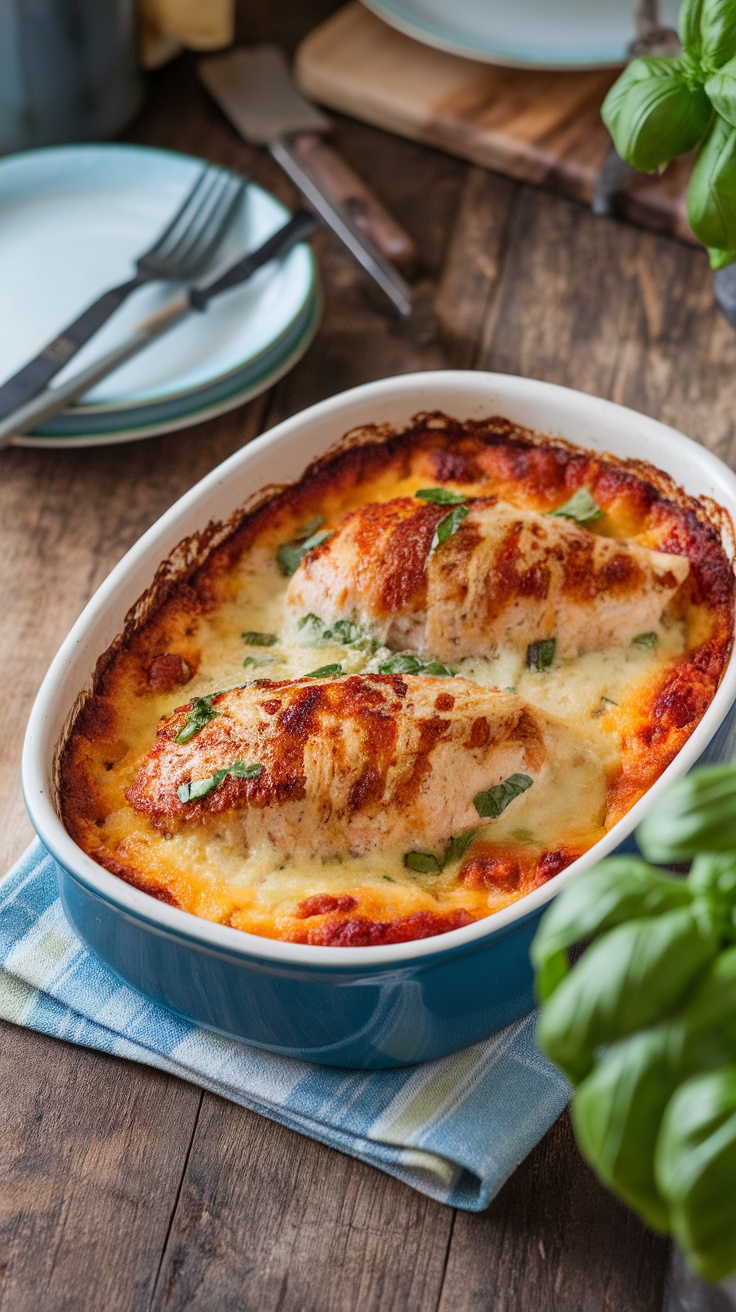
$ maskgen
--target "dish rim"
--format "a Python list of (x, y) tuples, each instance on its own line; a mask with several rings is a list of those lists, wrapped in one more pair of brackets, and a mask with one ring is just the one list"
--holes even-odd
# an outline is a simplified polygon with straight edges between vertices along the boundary
[[(45, 782), (52, 772), (57, 743), (47, 744), (65, 674), (89, 631), (114, 603), (118, 587), (150, 553), (158, 563), (155, 546), (173, 528), (176, 542), (192, 529), (176, 526), (233, 474), (315, 421), (331, 419), (365, 401), (376, 405), (372, 422), (381, 424), (380, 403), (405, 398), (412, 413), (422, 411), (422, 392), (460, 386), (476, 404), (479, 392), (500, 393), (497, 405), (531, 396), (532, 404), (545, 400), (576, 408), (583, 423), (608, 418), (620, 427), (634, 424), (645, 445), (641, 458), (649, 458), (648, 438), (665, 439), (678, 456), (677, 467), (699, 465), (713, 483), (718, 502), (736, 522), (736, 475), (716, 455), (671, 427), (631, 409), (572, 389), (540, 380), (472, 370), (442, 370), (392, 376), (349, 389), (296, 413), (239, 449), (180, 497), (130, 548), (90, 599), (51, 663), (34, 702), (24, 740), (21, 766), (24, 798), (32, 824), (42, 842), (68, 874), (121, 913), (146, 922), (155, 931), (194, 942), (206, 951), (296, 968), (316, 967), (338, 973), (399, 967), (433, 957), (476, 950), (495, 935), (511, 933), (548, 904), (573, 879), (609, 854), (628, 838), (658, 795), (697, 762), (736, 700), (736, 643), (712, 701), (687, 742), (651, 787), (594, 847), (541, 887), (505, 907), (462, 928), (420, 940), (372, 947), (321, 947), (282, 941), (221, 925), (162, 902), (105, 870), (79, 847), (65, 829)], [(567, 438), (548, 429), (544, 436)], [(683, 475), (671, 475), (680, 487)], [(335, 448), (331, 440), (323, 454)], [(585, 450), (582, 440), (571, 443)]]

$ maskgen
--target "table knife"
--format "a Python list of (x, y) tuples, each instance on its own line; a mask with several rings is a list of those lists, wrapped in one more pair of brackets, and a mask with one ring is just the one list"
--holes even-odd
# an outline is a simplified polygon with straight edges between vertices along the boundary
[[(320, 167), (320, 152), (329, 149), (313, 139), (329, 127), (329, 119), (302, 97), (293, 84), (284, 53), (276, 46), (262, 45), (252, 48), (240, 47), (221, 55), (199, 60), (198, 71), (205, 86), (244, 138), (252, 145), (265, 146), (315, 209), (403, 315), (410, 315), (412, 307), (412, 291), (404, 278), (380, 249), (345, 202), (344, 193), (339, 203), (328, 193), (326, 170)], [(382, 227), (368, 227), (373, 236), (385, 230), (386, 221), (397, 226), (383, 210)], [(364, 184), (359, 184), (363, 190), (363, 205), (367, 193)], [(347, 166), (339, 160), (343, 173)]]

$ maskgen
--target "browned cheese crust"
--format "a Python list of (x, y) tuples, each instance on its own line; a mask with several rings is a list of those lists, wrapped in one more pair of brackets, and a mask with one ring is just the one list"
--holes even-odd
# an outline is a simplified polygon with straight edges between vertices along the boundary
[[(273, 491), (223, 529), (212, 528), (192, 547), (194, 559), (173, 578), (163, 568), (153, 593), (98, 665), (93, 692), (83, 699), (59, 759), (59, 795), (64, 824), (81, 847), (108, 870), (156, 897), (210, 919), (271, 937), (339, 946), (396, 942), (454, 929), (516, 900), (563, 869), (630, 809), (683, 746), (711, 702), (730, 655), (734, 623), (734, 573), (721, 539), (733, 531), (724, 510), (688, 499), (660, 470), (596, 455), (532, 434), (498, 418), (465, 423), (425, 414), (404, 433), (363, 430), (317, 464), (295, 486)], [(307, 552), (290, 579), (276, 565), (279, 548), (300, 538), (315, 519), (330, 537)], [(529, 781), (496, 818), (479, 816), (475, 796), (520, 776)], [(443, 488), (464, 499), (458, 528), (438, 547), (437, 529), (454, 506), (415, 498), (425, 488)], [(601, 511), (584, 525), (552, 514), (584, 488)], [(554, 664), (540, 673), (529, 662), (529, 645), (553, 640)], [(201, 727), (186, 739), (195, 700), (209, 698)], [(397, 653), (411, 654), (415, 666), (380, 673)], [(310, 615), (322, 625), (310, 648), (304, 623)], [(187, 799), (187, 787), (210, 779), (210, 789)], [(469, 832), (473, 835), (459, 856), (448, 845)], [(427, 871), (404, 864), (411, 853), (426, 859)], [(431, 661), (446, 666), (444, 677), (425, 670)]]

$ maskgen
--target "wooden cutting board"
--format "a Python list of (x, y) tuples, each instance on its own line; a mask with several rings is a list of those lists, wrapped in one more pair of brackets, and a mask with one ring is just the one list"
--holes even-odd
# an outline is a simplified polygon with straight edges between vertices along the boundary
[[(295, 75), (302, 92), (324, 105), (377, 126), (432, 145), (515, 178), (546, 186), (586, 203), (591, 200), (597, 174), (610, 149), (610, 138), (600, 118), (600, 104), (617, 73), (607, 70), (564, 72), (511, 69), (472, 61), (428, 47), (394, 30), (356, 2), (348, 4), (302, 41), (296, 56)], [(661, 176), (634, 175), (620, 213), (636, 222), (695, 243), (686, 217), (685, 192), (690, 163), (677, 161)]]

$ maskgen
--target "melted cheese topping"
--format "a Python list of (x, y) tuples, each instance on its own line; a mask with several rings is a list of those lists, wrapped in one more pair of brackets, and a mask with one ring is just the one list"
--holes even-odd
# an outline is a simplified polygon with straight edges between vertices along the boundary
[[(699, 526), (729, 583), (718, 603), (704, 594), (697, 571), (667, 600), (644, 640), (588, 651), (561, 645), (548, 670), (530, 669), (524, 643), (495, 640), (484, 656), (468, 655), (450, 663), (452, 676), (431, 679), (439, 694), (468, 684), (531, 710), (548, 736), (579, 744), (556, 775), (521, 792), (493, 819), (477, 822), (478, 833), (460, 858), (444, 862), (438, 835), (411, 832), (417, 850), (435, 858), (435, 868), (417, 869), (406, 866), (408, 836), (363, 850), (317, 850), (313, 818), (300, 839), (298, 808), (292, 837), (274, 842), (268, 824), (243, 829), (242, 808), (256, 787), (226, 780), (203, 801), (171, 802), (168, 815), (141, 807), (137, 783), (146, 769), (155, 783), (155, 742), (169, 753), (195, 699), (242, 686), (245, 680), (292, 681), (333, 664), (345, 675), (374, 675), (396, 656), (396, 649), (381, 644), (386, 631), (360, 624), (336, 634), (326, 612), (302, 624), (306, 612), (288, 604), (289, 581), (277, 562), (278, 547), (300, 536), (316, 514), (331, 531), (349, 510), (413, 495), (422, 488), (446, 484), (471, 497), (502, 495), (508, 504), (545, 511), (569, 498), (568, 455), (558, 455), (555, 477), (509, 476), (498, 439), (489, 449), (480, 439), (465, 468), (473, 477), (438, 477), (439, 456), (456, 449), (444, 434), (429, 430), (406, 452), (399, 444), (365, 470), (351, 453), (336, 459), (332, 479), (322, 471), (247, 521), (243, 540), (206, 561), (193, 582), (164, 603), (145, 627), (119, 647), (76, 724), (62, 762), (62, 803), (67, 826), (86, 851), (123, 878), (198, 915), (260, 934), (315, 943), (370, 944), (435, 934), (492, 913), (553, 875), (594, 843), (641, 795), (689, 735), (716, 688), (729, 650), (733, 607), (732, 573), (713, 531)], [(649, 484), (629, 476), (605, 495), (606, 462), (596, 461), (593, 489), (606, 513), (581, 531), (687, 557), (689, 539), (677, 539), (685, 513), (671, 501), (651, 498)], [(208, 757), (206, 729), (191, 739), (188, 778), (202, 778), (232, 763), (226, 744)], [(244, 635), (277, 635), (272, 645), (260, 645)], [(540, 449), (527, 439), (530, 463)]]

